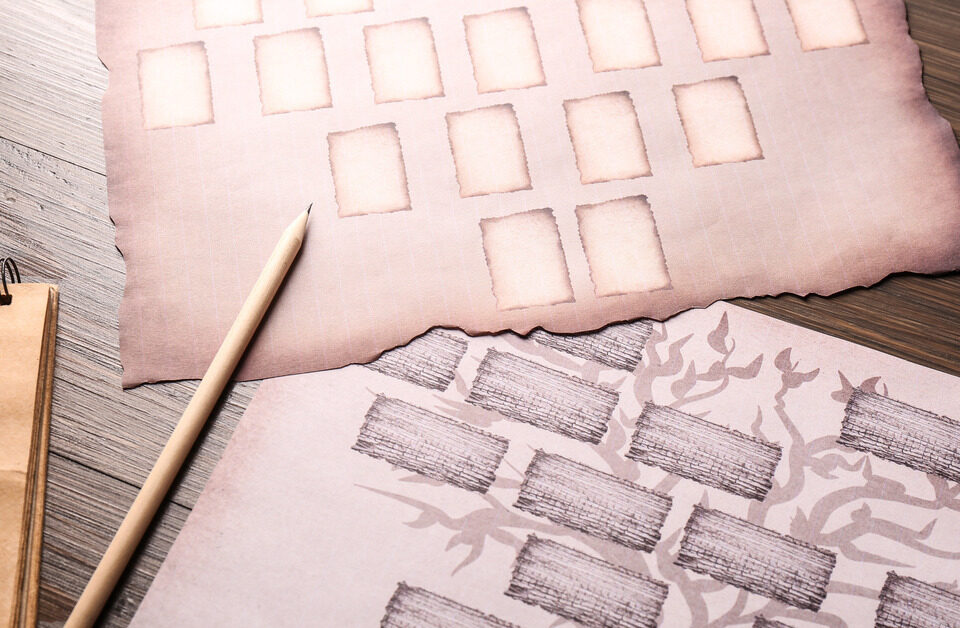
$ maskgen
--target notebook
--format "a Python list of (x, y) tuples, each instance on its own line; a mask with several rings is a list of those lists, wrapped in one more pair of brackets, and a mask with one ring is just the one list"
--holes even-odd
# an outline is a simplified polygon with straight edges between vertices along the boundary
[(0, 435), (0, 528), (0, 626), (36, 626), (42, 529), (58, 304), (58, 287), (45, 284), (17, 284), (6, 287), (10, 303), (0, 305)]

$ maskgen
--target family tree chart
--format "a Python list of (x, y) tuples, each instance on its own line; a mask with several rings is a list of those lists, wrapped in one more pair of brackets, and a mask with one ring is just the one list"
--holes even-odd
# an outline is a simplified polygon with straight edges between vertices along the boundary
[[(960, 524), (957, 379), (723, 303), (658, 323), (641, 320), (573, 338), (543, 334), (526, 339), (510, 334), (469, 339), (458, 332), (434, 331), (366, 365), (264, 382), (133, 622), (137, 626), (229, 622), (236, 618), (284, 621), (307, 615), (323, 625), (444, 626), (635, 626), (863, 626), (929, 628), (960, 622), (960, 594), (955, 570)], [(605, 348), (615, 336), (631, 358), (613, 365)]]

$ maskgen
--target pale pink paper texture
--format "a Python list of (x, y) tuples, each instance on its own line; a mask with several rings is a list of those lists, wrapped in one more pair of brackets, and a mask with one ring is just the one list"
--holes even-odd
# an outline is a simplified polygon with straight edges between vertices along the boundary
[[(301, 0), (262, 0), (262, 22), (197, 29), (191, 0), (97, 0), (98, 50), (111, 75), (103, 109), (110, 212), (128, 271), (120, 316), (120, 342), (125, 384), (201, 376), (284, 226), (311, 201), (315, 205), (304, 251), (237, 376), (248, 379), (328, 368), (368, 360), (434, 326), (459, 327), (471, 333), (543, 328), (565, 332), (595, 329), (609, 322), (645, 316), (659, 319), (724, 298), (788, 292), (825, 294), (873, 283), (893, 271), (940, 272), (960, 267), (960, 153), (946, 122), (937, 115), (922, 90), (919, 51), (908, 35), (902, 0), (857, 0), (868, 43), (803, 52), (785, 0), (754, 1), (769, 55), (704, 62), (684, 1), (645, 0), (660, 64), (636, 69), (610, 70), (607, 55), (595, 73), (575, 0), (378, 2), (372, 11), (359, 2), (355, 12), (309, 18)], [(480, 220), (548, 208), (556, 217), (574, 301), (499, 310), (482, 244)], [(670, 281), (669, 288), (598, 297), (580, 239), (575, 207), (644, 195), (654, 216)], [(338, 211), (328, 148), (328, 134), (392, 123), (399, 138), (410, 210), (349, 216), (354, 210)], [(616, 92), (628, 92), (636, 111), (651, 175), (582, 184), (562, 103)], [(316, 27), (321, 35), (332, 106), (278, 114), (272, 103), (263, 116), (253, 38)], [(165, 107), (161, 79), (148, 79), (149, 104), (141, 102), (137, 52), (202, 41), (209, 73), (213, 123), (145, 130), (143, 112)], [(510, 30), (511, 44), (540, 57), (545, 85), (479, 94), (462, 16), (526, 7), (536, 42), (525, 28)], [(705, 142), (731, 142), (717, 153), (750, 160), (695, 167), (672, 88), (736, 76), (757, 137), (733, 108), (721, 113), (741, 121)], [(492, 148), (514, 141), (505, 135), (469, 149), (470, 167), (497, 166), (496, 180), (529, 182), (505, 192), (474, 195), (491, 174), (472, 172), (466, 192), (458, 184), (446, 115), (508, 104), (516, 114), (528, 173)], [(376, 103), (367, 59), (372, 55), (378, 71), (404, 72), (409, 82), (391, 87), (388, 102)], [(365, 41), (364, 26), (407, 23), (391, 37)], [(403, 53), (382, 49), (408, 40), (417, 68), (406, 68)], [(496, 84), (494, 54), (483, 58), (484, 84)], [(832, 32), (810, 42), (810, 48), (846, 39)], [(163, 120), (206, 120), (208, 116), (182, 117), (173, 108)], [(697, 133), (711, 128), (709, 119), (690, 123)], [(376, 171), (358, 185), (378, 186)], [(190, 68), (190, 77), (203, 77), (203, 67)], [(205, 26), (222, 18), (204, 12)], [(431, 35), (439, 69), (432, 67)]]
[[(750, 626), (757, 614), (795, 626), (872, 626), (887, 571), (922, 580), (957, 596), (944, 617), (960, 617), (956, 564), (960, 556), (960, 506), (957, 482), (836, 444), (852, 389), (871, 390), (938, 415), (960, 418), (960, 379), (723, 303), (655, 324), (634, 372), (606, 368), (510, 334), (471, 339), (451, 384), (440, 393), (358, 366), (267, 381), (259, 390), (132, 622), (137, 627), (177, 625), (376, 626), (399, 582), (427, 590), (521, 626), (548, 628), (558, 617), (505, 595), (518, 551), (531, 532), (665, 583), (669, 590), (659, 617), (659, 626)], [(817, 613), (743, 591), (674, 564), (685, 524), (697, 503), (837, 554), (825, 596)], [(534, 516), (516, 505), (523, 474), (536, 449), (569, 458), (673, 498), (653, 552), (637, 551)], [(510, 441), (490, 489), (484, 495), (421, 476), (354, 450), (364, 417), (377, 395), (399, 399)], [(770, 490), (760, 499), (744, 497), (625, 458), (641, 408), (648, 400), (781, 447)], [(491, 348), (617, 391), (620, 397), (600, 444), (581, 442), (481, 409), (467, 401), (480, 361)]]

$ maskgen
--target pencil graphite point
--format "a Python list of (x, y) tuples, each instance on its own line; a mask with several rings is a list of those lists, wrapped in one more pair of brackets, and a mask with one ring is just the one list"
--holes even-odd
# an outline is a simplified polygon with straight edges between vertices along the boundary
[(311, 202), (308, 206), (306, 210), (307, 215), (309, 215), (312, 208), (313, 203)]

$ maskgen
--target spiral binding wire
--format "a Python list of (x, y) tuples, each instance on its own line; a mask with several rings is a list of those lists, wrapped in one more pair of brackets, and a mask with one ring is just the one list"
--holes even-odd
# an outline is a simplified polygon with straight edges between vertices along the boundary
[(8, 287), (8, 273), (11, 284), (21, 282), (21, 277), (18, 267), (14, 259), (10, 257), (0, 258), (0, 280), (2, 280), (2, 289), (0, 289), (0, 306), (12, 304), (12, 295)]

